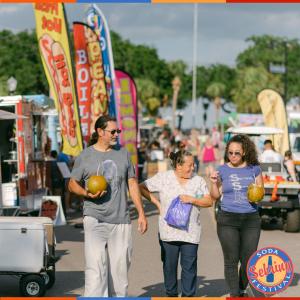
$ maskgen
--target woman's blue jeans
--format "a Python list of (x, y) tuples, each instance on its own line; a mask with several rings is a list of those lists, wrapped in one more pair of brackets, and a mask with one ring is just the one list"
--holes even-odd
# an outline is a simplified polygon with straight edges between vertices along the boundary
[[(222, 247), (224, 259), (224, 267), (225, 279), (230, 290), (230, 296), (236, 297), (240, 295), (241, 291), (245, 290), (248, 284), (247, 271), (247, 263), (251, 255), (257, 250), (260, 234), (261, 220), (258, 212), (252, 213), (236, 213), (221, 211), (219, 211), (217, 218), (217, 233)], [(240, 268), (238, 271), (238, 265), (240, 261)]]
[(177, 297), (178, 295), (177, 273), (178, 261), (180, 256), (181, 274), (181, 283), (182, 297), (190, 297), (194, 296), (196, 292), (197, 272), (197, 258), (198, 244), (193, 244), (185, 242), (166, 242), (160, 240), (161, 252), (161, 256), (163, 263), (164, 282), (167, 296), (172, 297)]

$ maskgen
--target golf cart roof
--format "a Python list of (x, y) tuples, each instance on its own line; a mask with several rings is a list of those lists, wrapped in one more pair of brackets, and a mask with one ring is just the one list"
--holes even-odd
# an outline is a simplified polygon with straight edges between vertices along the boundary
[(242, 127), (230, 127), (226, 132), (234, 134), (238, 134), (255, 135), (266, 135), (283, 134), (284, 131), (281, 129), (272, 127), (260, 126), (246, 126)]

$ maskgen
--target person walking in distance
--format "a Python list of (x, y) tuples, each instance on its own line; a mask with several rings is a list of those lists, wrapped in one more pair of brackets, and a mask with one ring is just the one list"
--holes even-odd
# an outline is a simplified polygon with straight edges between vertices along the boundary
[[(230, 139), (226, 146), (224, 159), (226, 164), (220, 166), (217, 171), (213, 171), (210, 175), (211, 184), (210, 189), (211, 196), (215, 199), (221, 198), (221, 209), (218, 213), (217, 218), (217, 233), (223, 250), (225, 279), (229, 288), (231, 297), (242, 297), (246, 296), (246, 290), (248, 283), (246, 268), (249, 258), (257, 249), (260, 236), (261, 221), (256, 204), (250, 203), (247, 194), (247, 189), (250, 184), (254, 182), (259, 185), (263, 186), (262, 173), (259, 165), (257, 152), (254, 143), (245, 135), (236, 135)], [(241, 267), (238, 268), (239, 262)]]
[[(84, 297), (127, 297), (128, 283), (128, 271), (130, 264), (132, 252), (132, 237), (127, 195), (127, 187), (138, 212), (138, 229), (142, 235), (147, 229), (147, 222), (144, 212), (134, 167), (129, 154), (125, 148), (117, 148), (118, 134), (122, 131), (117, 128), (116, 119), (104, 114), (95, 121), (95, 132), (93, 136), (97, 135), (97, 142), (82, 151), (75, 161), (69, 185), (70, 191), (84, 197), (83, 219), (85, 242), (84, 248), (85, 254), (85, 288)], [(93, 194), (86, 189), (87, 180), (93, 175), (103, 175), (108, 183), (107, 190)]]
[(209, 177), (209, 174), (212, 167), (214, 168), (215, 167), (216, 157), (216, 150), (213, 145), (210, 137), (207, 137), (206, 141), (201, 153), (201, 163), (203, 171), (204, 171), (207, 178)]

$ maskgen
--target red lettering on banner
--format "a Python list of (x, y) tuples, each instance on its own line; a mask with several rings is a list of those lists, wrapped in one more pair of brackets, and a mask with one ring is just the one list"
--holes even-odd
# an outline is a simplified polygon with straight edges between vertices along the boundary
[(53, 79), (54, 86), (58, 96), (60, 115), (60, 123), (62, 126), (61, 131), (62, 129), (62, 134), (65, 135), (67, 131), (66, 129), (67, 125), (65, 119), (65, 113), (62, 107), (61, 97), (59, 96), (61, 92), (60, 93), (60, 88), (59, 81), (55, 68), (54, 64), (54, 60), (51, 48), (51, 43), (50, 36), (46, 35), (45, 35), (40, 39), (40, 43), (41, 51), (43, 54), (43, 56), (46, 61), (46, 65), (47, 65)]
[(54, 57), (54, 60), (56, 64), (56, 68), (59, 69), (62, 77), (62, 84), (65, 88), (66, 87), (70, 86), (70, 83), (68, 75), (68, 69), (66, 67), (65, 58), (63, 54), (61, 54)]
[(58, 15), (58, 3), (38, 3), (36, 4), (35, 5), (35, 9), (41, 11), (52, 14)]
[(49, 31), (54, 31), (58, 33), (61, 33), (62, 27), (62, 20), (59, 18), (54, 17), (53, 20), (46, 18), (46, 16), (43, 16), (42, 19), (42, 28), (43, 30), (47, 29)]
[[(63, 96), (63, 100), (64, 106), (67, 111), (67, 115), (69, 116), (73, 116), (74, 115), (73, 106), (73, 98), (71, 93), (64, 93)], [(69, 117), (69, 123), (68, 121), (69, 129), (69, 134), (71, 137), (75, 137), (76, 135), (76, 129), (75, 131), (76, 126), (76, 122), (73, 118)]]
[(82, 24), (74, 24), (74, 44), (76, 51), (76, 56), (75, 60), (76, 62), (77, 84), (77, 88), (79, 107), (80, 114), (81, 120), (81, 129), (83, 137), (85, 144), (88, 144), (90, 138), (91, 132), (90, 133), (91, 115), (91, 67), (88, 60), (87, 51), (87, 40), (85, 26)]

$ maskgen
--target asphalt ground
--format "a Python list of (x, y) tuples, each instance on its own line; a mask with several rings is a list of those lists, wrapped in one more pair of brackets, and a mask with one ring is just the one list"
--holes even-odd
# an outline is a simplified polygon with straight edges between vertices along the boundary
[[(158, 242), (158, 227), (157, 223), (158, 216), (157, 211), (153, 205), (147, 202), (145, 202), (145, 209), (149, 224), (148, 232), (144, 235), (140, 235), (137, 231), (136, 213), (134, 209), (131, 209), (131, 213), (133, 226), (133, 243), (134, 249), (131, 267), (129, 274), (129, 296), (134, 297), (138, 297), (165, 296), (163, 282), (162, 265), (160, 257), (160, 250)], [(56, 282), (52, 289), (47, 291), (46, 296), (79, 296), (83, 295), (84, 281), (83, 230), (80, 226), (82, 220), (80, 211), (68, 216), (68, 225), (55, 228), (57, 242), (56, 253), (58, 260), (56, 264)], [(201, 297), (223, 297), (228, 296), (228, 290), (224, 279), (223, 270), (223, 258), (221, 249), (216, 232), (216, 226), (213, 213), (213, 208), (201, 209), (202, 232), (201, 241), (198, 252), (198, 287), (196, 296)], [(283, 249), (291, 258), (294, 264), (295, 275), (290, 287), (278, 295), (273, 296), (295, 297), (300, 295), (300, 288), (299, 284), (300, 276), (300, 233), (288, 233), (284, 232), (279, 228), (274, 226), (262, 231), (259, 248), (273, 245)], [(0, 296), (20, 296), (19, 291), (19, 277), (3, 275), (0, 278)], [(265, 297), (254, 290), (254, 296)], [(252, 296), (251, 290), (248, 295)]]

